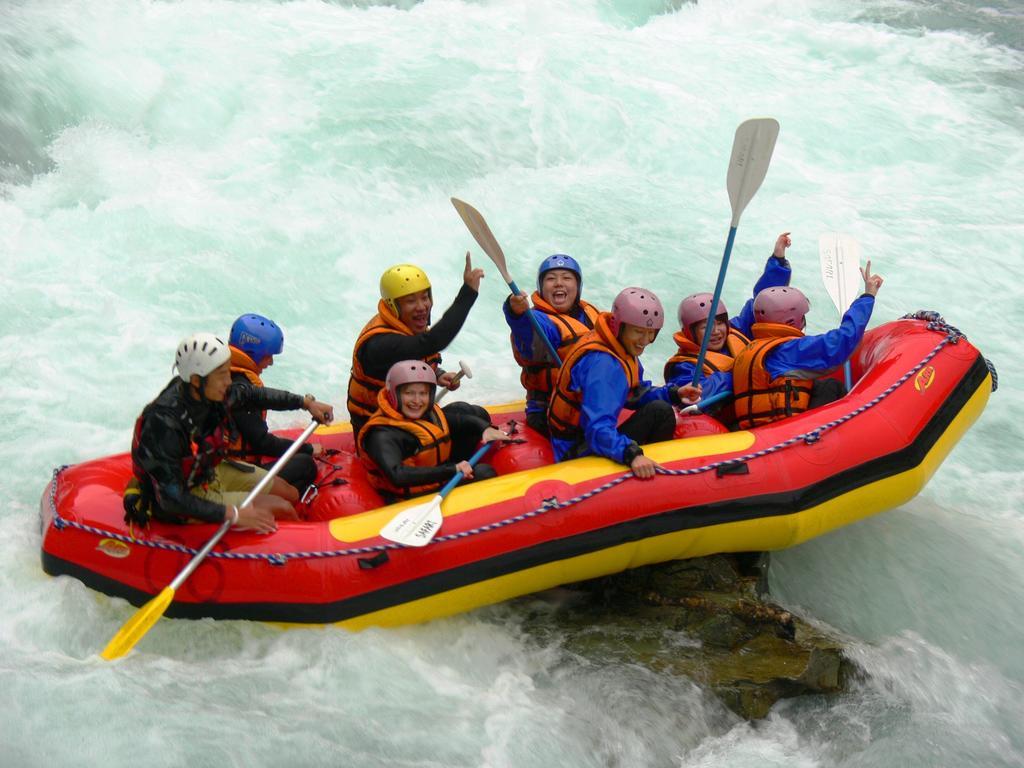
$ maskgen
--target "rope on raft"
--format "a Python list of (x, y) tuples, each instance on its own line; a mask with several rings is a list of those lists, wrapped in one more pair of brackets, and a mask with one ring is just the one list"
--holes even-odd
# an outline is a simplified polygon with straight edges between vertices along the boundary
[[(927, 321), (927, 329), (945, 334), (944, 338), (914, 367), (874, 398), (843, 416), (759, 451), (693, 468), (672, 470), (658, 467), (656, 473), (669, 476), (684, 476), (695, 475), (748, 462), (784, 450), (800, 443), (810, 445), (818, 442), (825, 433), (878, 405), (919, 372), (947, 345), (955, 345), (967, 337), (956, 328), (948, 324), (937, 312), (921, 310), (904, 316), (900, 319)], [(464, 531), (435, 537), (428, 546), (485, 533), (540, 516), (549, 512), (574, 506), (634, 478), (632, 472), (627, 472), (599, 486), (564, 501), (555, 498), (545, 499), (537, 509)], [(228, 560), (264, 560), (273, 565), (284, 565), (290, 560), (318, 559), (371, 554), (406, 548), (402, 545), (390, 542), (370, 546), (321, 551), (305, 551), (274, 553), (244, 553), (212, 551), (206, 557)], [(197, 549), (174, 543), (144, 539), (98, 528), (61, 517), (55, 503), (59, 476), (69, 465), (54, 469), (49, 501), (53, 514), (54, 526), (58, 531), (68, 527), (126, 543), (192, 555), (197, 554)], [(994, 364), (984, 359), (992, 377), (992, 391), (997, 390), (998, 378)]]

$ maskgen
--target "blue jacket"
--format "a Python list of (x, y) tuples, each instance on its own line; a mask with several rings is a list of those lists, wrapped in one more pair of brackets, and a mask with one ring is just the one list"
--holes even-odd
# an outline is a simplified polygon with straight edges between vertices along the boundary
[(773, 255), (768, 258), (761, 276), (755, 284), (752, 296), (744, 304), (739, 314), (730, 319), (730, 325), (749, 338), (751, 334), (751, 328), (754, 323), (753, 300), (761, 290), (773, 287), (789, 286), (791, 277), (791, 267), (789, 261), (785, 258), (779, 259)]
[[(511, 310), (508, 299), (502, 305), (506, 321), (512, 332), (513, 343), (518, 353), (523, 357), (530, 360), (550, 360), (550, 353), (541, 339), (535, 337), (533, 326), (527, 314), (515, 315)], [(551, 346), (557, 349), (562, 340), (560, 332), (545, 312), (535, 311), (533, 313)], [(526, 405), (526, 413), (546, 413), (547, 403), (545, 402), (528, 399)], [(572, 317), (585, 325), (587, 324), (585, 312), (580, 310)]]
[(843, 317), (839, 327), (822, 334), (800, 337), (779, 345), (765, 356), (765, 366), (772, 379), (787, 376), (794, 378), (817, 378), (843, 364), (852, 354), (863, 337), (874, 306), (874, 297), (864, 294), (854, 301)]
[[(749, 339), (754, 321), (753, 300), (761, 290), (772, 287), (789, 286), (791, 277), (791, 266), (786, 258), (778, 259), (773, 255), (768, 258), (761, 276), (755, 284), (752, 297), (745, 302), (739, 314), (730, 319), (730, 325)], [(698, 383), (702, 386), (702, 399), (708, 399), (724, 392), (732, 392), (732, 375), (728, 371), (701, 376)], [(696, 364), (689, 362), (675, 364), (666, 383), (678, 386), (688, 385), (692, 382)]]
[[(652, 388), (649, 381), (643, 380), (643, 367), (639, 366), (640, 384), (638, 397), (629, 399), (628, 381), (620, 363), (612, 354), (593, 350), (580, 358), (571, 371), (570, 388), (582, 392), (580, 427), (583, 431), (587, 447), (575, 456), (596, 454), (624, 464), (623, 453), (633, 442), (618, 431), (617, 424), (619, 413), (628, 401), (631, 408), (638, 408), (654, 400), (672, 401), (668, 387)], [(575, 446), (572, 442), (551, 437), (556, 461), (562, 461)]]

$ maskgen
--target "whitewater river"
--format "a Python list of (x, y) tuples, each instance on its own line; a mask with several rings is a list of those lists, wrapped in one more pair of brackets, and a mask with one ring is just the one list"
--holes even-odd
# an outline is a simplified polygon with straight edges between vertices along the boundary
[[(0, 766), (730, 766), (1024, 766), (1024, 371), (1018, 342), (1024, 327), (1024, 13), (1018, 0), (699, 0), (499, 0), (378, 3), (6, 0), (0, 8), (0, 297)], [(520, 285), (529, 285), (541, 257), (562, 250), (584, 262), (584, 296), (603, 307), (627, 284), (652, 286), (671, 307), (686, 293), (712, 288), (730, 220), (724, 177), (734, 129), (744, 118), (778, 118), (782, 130), (766, 180), (741, 221), (724, 295), (731, 308), (743, 301), (780, 231), (792, 230), (795, 281), (812, 298), (811, 330), (824, 330), (837, 319), (818, 277), (817, 235), (835, 229), (852, 233), (885, 278), (873, 324), (919, 309), (937, 309), (995, 362), (1001, 385), (984, 414), (917, 499), (897, 509), (774, 556), (771, 583), (777, 600), (842, 634), (864, 674), (844, 696), (783, 702), (757, 725), (739, 721), (692, 681), (577, 656), (524, 632), (524, 618), (545, 604), (531, 598), (418, 627), (351, 634), (333, 628), (289, 631), (243, 622), (160, 621), (131, 656), (111, 666), (96, 655), (133, 609), (40, 569), (38, 499), (54, 467), (127, 449), (135, 415), (168, 381), (175, 342), (194, 329), (225, 333), (236, 315), (255, 310), (277, 319), (288, 339), (269, 383), (343, 405), (355, 333), (374, 311), (379, 274), (392, 263), (411, 260), (430, 272), (439, 311), (454, 298), (466, 249), (485, 262), (447, 200), (455, 194), (485, 213)], [(462, 392), (482, 403), (521, 397), (499, 307), (505, 288), (489, 262), (481, 297), (446, 359), (469, 361), (477, 375)], [(655, 373), (674, 345), (664, 333), (644, 359)]]

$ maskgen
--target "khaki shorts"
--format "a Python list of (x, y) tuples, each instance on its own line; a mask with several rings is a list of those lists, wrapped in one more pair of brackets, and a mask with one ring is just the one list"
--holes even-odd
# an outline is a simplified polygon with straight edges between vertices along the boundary
[[(214, 471), (214, 476), (207, 488), (197, 487), (192, 489), (191, 493), (200, 498), (227, 506), (233, 505), (240, 507), (249, 493), (267, 473), (267, 471), (248, 463), (233, 460), (230, 464), (226, 462), (219, 463)], [(273, 484), (269, 482), (260, 495), (268, 494)]]

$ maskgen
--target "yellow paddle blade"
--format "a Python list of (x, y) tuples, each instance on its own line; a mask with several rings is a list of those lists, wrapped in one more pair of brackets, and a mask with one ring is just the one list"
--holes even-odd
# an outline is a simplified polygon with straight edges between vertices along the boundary
[(172, 587), (168, 586), (138, 610), (134, 616), (119, 630), (100, 654), (102, 658), (109, 661), (117, 659), (127, 654), (161, 617), (166, 611), (174, 597), (175, 591)]

